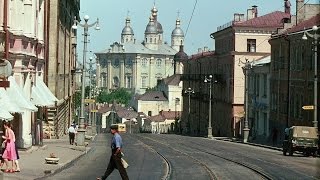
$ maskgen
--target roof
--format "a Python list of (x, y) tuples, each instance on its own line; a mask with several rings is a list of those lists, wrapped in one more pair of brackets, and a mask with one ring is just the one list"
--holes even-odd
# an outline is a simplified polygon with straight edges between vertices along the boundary
[(181, 111), (174, 111), (168, 110), (170, 111), (161, 111), (160, 114), (166, 119), (176, 119), (174, 118), (178, 116), (179, 118), (181, 114)]
[(159, 114), (157, 115), (148, 117), (147, 119), (151, 121), (152, 122), (161, 122), (165, 121), (165, 118)]
[(132, 110), (129, 110), (125, 108), (123, 109), (119, 109), (121, 110), (117, 111), (117, 115), (122, 118), (129, 119), (137, 118), (138, 117), (138, 113)]
[(149, 91), (151, 92), (147, 92), (141, 95), (139, 95), (137, 96), (137, 100), (150, 101), (167, 101), (167, 99), (164, 94), (163, 92), (159, 91)]
[(177, 61), (188, 60), (188, 55), (184, 52), (183, 47), (183, 45), (180, 45), (179, 50), (179, 52), (174, 55), (174, 60)]
[(213, 55), (215, 55), (215, 51), (206, 51), (208, 52), (203, 52), (192, 55), (189, 59), (195, 60), (198, 59), (205, 57), (215, 56)]
[(303, 21), (283, 32), (284, 33), (291, 33), (301, 31), (305, 29), (309, 29), (313, 27), (315, 25), (319, 26), (320, 24), (320, 14), (316, 14), (318, 15), (314, 16), (311, 18), (307, 20)]
[(180, 81), (181, 75), (179, 74), (175, 74), (171, 76), (163, 79), (164, 83), (167, 85), (173, 85), (178, 86), (181, 81), (181, 79)]
[(290, 18), (291, 15), (289, 13), (285, 13), (280, 11), (274, 11), (274, 12), (258, 17), (250, 19), (246, 21), (242, 21), (236, 22), (233, 23), (233, 27), (248, 27), (265, 28), (269, 27), (271, 28), (275, 28), (282, 27), (283, 25), (283, 19), (286, 18)]
[(254, 66), (266, 64), (271, 62), (271, 56), (269, 55), (267, 56), (265, 56), (258, 59), (252, 62), (253, 67)]
[(153, 122), (162, 122), (168, 119), (169, 120), (171, 120), (176, 119), (174, 118), (178, 116), (179, 118), (181, 114), (181, 111), (172, 111), (168, 110), (170, 111), (160, 111), (160, 114), (153, 116), (148, 117), (147, 119)]
[[(119, 53), (123, 53), (142, 54), (155, 54), (170, 55), (174, 55), (178, 52), (172, 48), (167, 44), (160, 44), (158, 50), (153, 50), (149, 49), (146, 47), (141, 43), (136, 43), (132, 41), (129, 41), (122, 44), (124, 49), (124, 51), (119, 52), (117, 51), (113, 52), (109, 52), (108, 48), (102, 51), (96, 53), (99, 54), (111, 53), (109, 54), (115, 53), (115, 54)], [(120, 44), (116, 42), (112, 44), (115, 45), (117, 44), (120, 45)]]
[(98, 112), (100, 113), (104, 113), (112, 110), (112, 108), (113, 107), (109, 106), (109, 104), (105, 104), (104, 106), (99, 107)]

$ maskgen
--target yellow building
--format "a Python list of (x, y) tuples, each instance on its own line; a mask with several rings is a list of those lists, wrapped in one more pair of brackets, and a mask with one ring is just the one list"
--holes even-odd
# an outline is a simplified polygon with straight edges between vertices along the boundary
[[(238, 136), (242, 135), (244, 111), (244, 81), (245, 79), (242, 67), (246, 61), (250, 62), (265, 56), (270, 55), (270, 45), (268, 41), (272, 33), (276, 33), (277, 29), (283, 26), (284, 19), (289, 18), (290, 14), (279, 11), (275, 11), (271, 13), (262, 16), (258, 16), (258, 10), (257, 6), (253, 6), (247, 10), (247, 19), (243, 14), (235, 13), (233, 21), (217, 28), (217, 31), (210, 35), (215, 41), (215, 52), (203, 52), (193, 56), (184, 64), (184, 74), (183, 78), (184, 84), (184, 88), (190, 87), (195, 90), (195, 95), (191, 99), (192, 112), (190, 114), (189, 127), (190, 125), (190, 133), (196, 135), (207, 135), (208, 122), (209, 118), (209, 85), (204, 83), (205, 76), (213, 75), (212, 88), (212, 98), (211, 117), (213, 136)], [(183, 112), (189, 112), (184, 110)]]

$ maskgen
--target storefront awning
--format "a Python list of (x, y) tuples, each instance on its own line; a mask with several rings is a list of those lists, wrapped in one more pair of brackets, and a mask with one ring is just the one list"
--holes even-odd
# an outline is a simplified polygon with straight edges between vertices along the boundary
[(11, 76), (7, 79), (10, 81), (10, 87), (6, 89), (7, 93), (7, 94), (12, 101), (16, 104), (22, 109), (26, 109), (32, 111), (38, 111), (38, 108), (33, 105), (30, 100), (31, 99), (28, 99), (24, 92), (22, 88), (20, 88), (18, 84), (16, 82), (13, 76)]
[(55, 105), (58, 100), (51, 92), (41, 79), (37, 77), (36, 80), (36, 85), (34, 85), (32, 86), (31, 101), (34, 105), (38, 106), (47, 107), (55, 107)]
[(40, 77), (37, 77), (37, 86), (41, 86), (41, 89), (43, 89), (45, 94), (47, 95), (48, 99), (51, 99), (49, 100), (56, 102), (54, 101), (58, 101), (58, 100), (53, 94), (51, 91), (43, 81)]
[(13, 116), (7, 111), (3, 108), (1, 106), (0, 111), (0, 120), (5, 120), (9, 121), (13, 119)]
[(7, 94), (6, 90), (5, 89), (0, 87), (0, 107), (6, 109), (8, 112), (13, 113), (23, 113), (23, 111), (16, 103), (11, 100)]

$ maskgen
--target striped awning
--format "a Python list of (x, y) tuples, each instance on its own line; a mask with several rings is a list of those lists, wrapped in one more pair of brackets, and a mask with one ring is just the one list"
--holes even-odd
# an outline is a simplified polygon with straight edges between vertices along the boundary
[(23, 110), (12, 100), (11, 99), (7, 94), (6, 90), (5, 89), (0, 87), (0, 107), (5, 108), (8, 112), (13, 113), (23, 113)]
[(9, 121), (13, 119), (13, 116), (7, 111), (2, 107), (0, 109), (0, 120), (4, 120)]
[(32, 86), (31, 101), (34, 105), (44, 107), (55, 107), (55, 105), (58, 100), (52, 93), (49, 89), (44, 83), (42, 79), (39, 76), (38, 78), (37, 76), (35, 85)]
[(28, 99), (22, 88), (20, 88), (18, 84), (16, 82), (13, 76), (11, 76), (7, 79), (10, 81), (10, 87), (8, 88), (6, 88), (7, 94), (12, 101), (16, 104), (22, 109), (26, 109), (32, 111), (38, 111), (38, 108), (34, 106), (31, 102), (29, 98)]

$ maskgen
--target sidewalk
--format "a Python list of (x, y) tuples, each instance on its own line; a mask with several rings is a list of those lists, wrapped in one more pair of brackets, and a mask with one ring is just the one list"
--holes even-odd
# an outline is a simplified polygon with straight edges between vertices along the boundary
[(241, 139), (226, 137), (214, 137), (213, 139), (217, 140), (221, 140), (230, 142), (239, 143), (255, 146), (271, 149), (275, 150), (282, 151), (282, 148), (277, 146), (275, 146), (264, 144), (254, 143), (250, 142), (246, 142), (246, 143), (241, 140)]
[[(25, 151), (19, 151), (19, 155), (20, 157), (19, 161), (21, 172), (11, 173), (4, 173), (0, 174), (0, 180), (2, 175), (4, 180), (31, 180), (43, 177), (60, 171), (85, 154), (92, 148), (88, 147), (78, 147), (74, 145), (70, 145), (69, 141), (67, 136), (60, 139), (44, 139), (43, 146), (39, 147), (40, 146), (33, 146), (32, 148)], [(50, 153), (54, 153), (59, 159), (59, 164), (46, 164), (45, 159), (47, 157), (49, 157)]]

